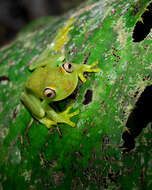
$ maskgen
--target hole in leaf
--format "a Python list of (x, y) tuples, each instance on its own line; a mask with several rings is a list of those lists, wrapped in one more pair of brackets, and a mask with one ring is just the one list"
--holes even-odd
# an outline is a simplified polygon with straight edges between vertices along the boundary
[(146, 127), (148, 124), (148, 123), (152, 121), (152, 116), (151, 112), (152, 104), (152, 84), (151, 86), (147, 86), (146, 88), (139, 98), (135, 105), (135, 107), (128, 118), (126, 125), (126, 130), (123, 132), (122, 137), (123, 141), (124, 139), (124, 143), (122, 147), (125, 150), (122, 152), (128, 152), (135, 147), (135, 138), (141, 133), (142, 129)]
[(83, 105), (87, 105), (88, 104), (92, 101), (93, 91), (89, 89), (87, 89), (87, 90), (84, 97)]
[(0, 82), (3, 81), (10, 81), (9, 77), (4, 75), (3, 75), (1, 76), (0, 77)]
[(134, 28), (132, 38), (133, 36), (133, 42), (140, 42), (146, 38), (148, 34), (149, 34), (152, 27), (152, 3), (150, 3), (145, 10), (145, 12), (144, 12), (139, 20), (139, 22), (138, 20)]

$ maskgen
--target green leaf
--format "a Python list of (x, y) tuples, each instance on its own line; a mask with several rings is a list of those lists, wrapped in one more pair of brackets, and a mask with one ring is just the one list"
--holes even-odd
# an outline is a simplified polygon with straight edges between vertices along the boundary
[[(148, 96), (147, 104), (151, 109), (150, 93), (146, 91), (147, 87), (151, 89), (151, 72), (152, 68), (151, 61), (152, 56), (151, 51), (151, 31), (145, 38), (139, 42), (133, 42), (133, 32), (137, 22), (142, 16), (151, 0), (123, 1), (89, 0), (87, 3), (59, 18), (47, 18), (32, 24), (20, 33), (15, 40), (1, 49), (0, 54), (0, 169), (0, 188), (7, 189), (101, 189), (138, 189), (151, 189), (152, 185), (151, 142), (151, 117), (147, 122), (146, 117), (148, 112), (144, 105)], [(73, 95), (62, 101), (54, 104), (62, 109), (66, 107), (69, 102), (74, 102), (74, 110), (79, 108), (80, 114), (71, 119), (76, 123), (76, 127), (72, 128), (66, 124), (61, 124), (48, 130), (45, 126), (34, 120), (31, 115), (20, 102), (20, 95), (23, 90), (25, 81), (31, 74), (28, 68), (41, 53), (50, 48), (52, 42), (59, 43), (63, 33), (58, 33), (69, 21), (73, 17), (72, 27), (68, 33), (68, 38), (65, 42), (61, 41), (66, 60), (73, 63), (91, 64), (98, 59), (100, 69), (102, 70), (98, 73), (92, 73), (86, 74), (87, 81), (83, 84), (79, 81), (78, 86)], [(123, 143), (122, 135), (126, 125), (130, 131), (132, 139), (136, 141), (135, 148), (129, 152), (123, 154), (121, 147)], [(130, 123), (131, 117), (131, 113), (135, 113), (136, 108), (143, 113), (136, 115)], [(142, 125), (137, 121), (142, 121), (142, 116), (147, 125)], [(130, 144), (130, 139), (127, 137), (126, 144)], [(145, 19), (142, 27), (147, 27)], [(138, 31), (138, 35), (143, 35)], [(145, 97), (141, 100), (140, 101), (140, 97)]]

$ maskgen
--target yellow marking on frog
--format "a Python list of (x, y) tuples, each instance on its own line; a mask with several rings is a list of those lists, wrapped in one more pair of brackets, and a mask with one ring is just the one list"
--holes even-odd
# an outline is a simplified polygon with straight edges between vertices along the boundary
[(75, 19), (73, 16), (66, 24), (65, 27), (64, 27), (60, 29), (59, 30), (54, 40), (54, 47), (52, 49), (53, 51), (57, 51), (62, 52), (63, 45), (69, 41), (68, 35), (69, 31), (74, 27), (71, 26)]
[(63, 67), (62, 65), (60, 68), (60, 71), (64, 74), (66, 74), (67, 73)]
[(49, 88), (54, 90), (55, 92), (56, 90), (56, 88), (52, 86), (48, 86), (45, 88)]

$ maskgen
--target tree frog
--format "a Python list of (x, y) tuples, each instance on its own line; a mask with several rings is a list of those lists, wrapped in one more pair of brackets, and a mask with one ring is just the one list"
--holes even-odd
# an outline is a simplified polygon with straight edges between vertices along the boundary
[(92, 68), (98, 64), (97, 60), (91, 65), (80, 64), (76, 64), (63, 61), (64, 57), (63, 55), (55, 55), (53, 56), (44, 56), (35, 63), (30, 66), (30, 70), (34, 70), (31, 75), (25, 83), (24, 90), (21, 95), (21, 100), (23, 103), (31, 113), (35, 119), (44, 124), (49, 128), (53, 125), (57, 125), (57, 123), (64, 123), (68, 124), (73, 127), (75, 126), (75, 123), (70, 120), (70, 118), (78, 114), (80, 112), (77, 110), (72, 113), (68, 113), (73, 106), (71, 105), (65, 109), (65, 111), (59, 113), (54, 110), (50, 105), (50, 103), (62, 100), (71, 95), (76, 88), (78, 81), (79, 77), (83, 83), (87, 80), (83, 75), (84, 72), (98, 72), (101, 70), (98, 68)]

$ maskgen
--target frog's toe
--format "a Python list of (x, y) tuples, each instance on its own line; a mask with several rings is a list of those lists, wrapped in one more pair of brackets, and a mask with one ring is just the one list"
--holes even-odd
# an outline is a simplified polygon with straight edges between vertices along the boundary
[(79, 114), (79, 110), (74, 111), (76, 112), (70, 113), (68, 115), (68, 123), (70, 126), (75, 127), (75, 123), (70, 120), (70, 118), (72, 118), (74, 116)]
[(70, 121), (68, 123), (70, 126), (75, 127), (76, 126), (74, 122)]
[(87, 72), (99, 72), (101, 70), (99, 68), (93, 69), (89, 68), (88, 70), (87, 68)]
[(86, 82), (86, 78), (83, 76), (83, 73), (79, 73), (78, 75), (81, 81), (84, 83)]
[(79, 110), (77, 110), (74, 112), (69, 114), (69, 116), (70, 118), (74, 116), (79, 114)]
[(98, 61), (94, 62), (94, 63), (90, 65), (86, 65), (84, 72), (99, 72), (100, 70), (100, 68), (94, 68), (98, 63)]
[(43, 118), (38, 120), (48, 128), (51, 128), (53, 126), (51, 125), (56, 125), (58, 123), (52, 120), (49, 120), (51, 119), (44, 117), (46, 118)]
[(71, 110), (73, 106), (71, 105), (69, 106), (68, 106), (64, 112), (64, 113), (68, 113), (70, 110), (70, 108)]
[[(73, 105), (69, 105), (71, 106), (68, 106), (66, 110), (63, 112), (67, 114), (73, 107)], [(76, 110), (75, 112), (68, 114), (68, 115), (72, 114), (73, 116), (73, 114), (76, 115), (79, 113), (79, 110)]]
[(98, 61), (95, 61), (94, 63), (90, 65), (91, 68), (96, 66), (97, 64), (98, 66)]
[(98, 68), (93, 70), (96, 70), (93, 72), (100, 72), (100, 70), (102, 69)]

